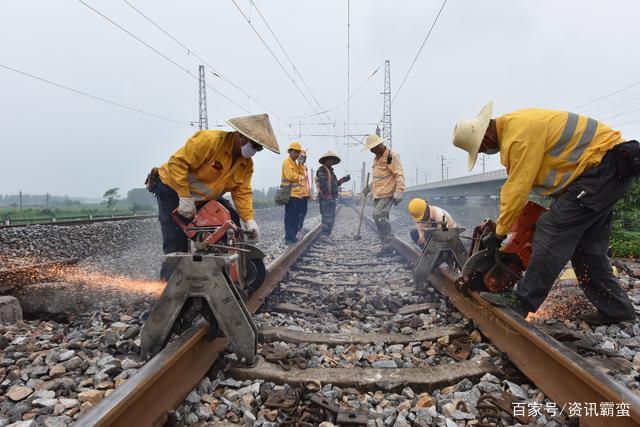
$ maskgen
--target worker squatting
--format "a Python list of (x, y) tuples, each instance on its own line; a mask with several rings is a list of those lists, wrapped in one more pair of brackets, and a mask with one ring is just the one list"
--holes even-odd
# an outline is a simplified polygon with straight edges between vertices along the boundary
[[(492, 119), (492, 104), (488, 103), (476, 118), (458, 122), (453, 133), (453, 145), (468, 152), (469, 171), (475, 164), (478, 153), (498, 154), (509, 176), (501, 191), (500, 212), (495, 233), (483, 238), (484, 247), (498, 250), (533, 189), (554, 198), (556, 203), (538, 221), (533, 241), (533, 251), (528, 269), (516, 289), (502, 294), (482, 293), (483, 298), (496, 305), (508, 306), (521, 315), (536, 311), (545, 299), (562, 268), (571, 260), (579, 281), (587, 297), (598, 310), (598, 314), (587, 320), (594, 324), (633, 320), (636, 316), (632, 304), (613, 274), (607, 254), (613, 206), (640, 173), (640, 147), (637, 141), (625, 141), (619, 132), (596, 120), (568, 112), (537, 109), (524, 109)], [(230, 211), (233, 221), (239, 225), (241, 221), (250, 236), (258, 240), (259, 229), (253, 212), (251, 182), (253, 167), (251, 157), (266, 148), (276, 153), (280, 151), (267, 114), (232, 119), (227, 122), (235, 131), (199, 131), (162, 166), (150, 175), (148, 186), (157, 196), (163, 239), (163, 253), (188, 251), (188, 240), (170, 217), (175, 208), (184, 218), (192, 218), (199, 207), (215, 198)], [(393, 253), (389, 214), (391, 209), (402, 201), (405, 190), (404, 174), (400, 158), (378, 135), (368, 135), (363, 148), (373, 153), (372, 182), (363, 190), (364, 196), (372, 194), (374, 209), (373, 215), (381, 242), (383, 255)], [(288, 156), (283, 163), (278, 201), (285, 206), (285, 241), (294, 243), (303, 224), (311, 191), (305, 153), (299, 141), (293, 141), (288, 148)], [(320, 157), (315, 179), (322, 220), (322, 233), (329, 235), (334, 224), (338, 187), (350, 179), (348, 175), (339, 179), (332, 168), (340, 162), (338, 155), (330, 151)], [(446, 223), (449, 228), (457, 225), (449, 213), (423, 199), (414, 199), (408, 202), (408, 210), (417, 227), (410, 232), (412, 240), (422, 247), (426, 244), (425, 229)], [(163, 265), (161, 275), (166, 281), (171, 273), (169, 267)], [(222, 195), (230, 192), (236, 209)]]

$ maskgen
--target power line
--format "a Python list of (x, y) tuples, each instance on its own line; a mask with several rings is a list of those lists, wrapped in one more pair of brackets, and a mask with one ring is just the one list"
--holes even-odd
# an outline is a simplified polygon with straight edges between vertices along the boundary
[[(311, 108), (314, 111), (319, 115), (318, 108), (311, 102), (307, 96), (281, 62), (266, 41), (258, 31), (250, 20), (239, 6), (235, 0), (231, 0), (246, 21), (258, 37), (262, 43), (274, 59), (278, 64), (282, 70)], [(336, 146), (339, 152), (340, 149), (336, 141)], [(331, 130), (327, 128), (328, 131), (331, 132)]]
[(424, 39), (412, 63), (404, 77), (397, 91), (393, 98), (392, 103), (394, 102), (403, 86), (407, 78), (414, 66), (429, 37), (437, 22), (448, 0), (444, 0), (441, 6)]
[[(164, 59), (173, 65), (177, 67), (198, 81), (199, 76), (192, 74), (190, 70), (181, 65), (140, 38), (113, 20), (82, 0), (76, 0), (115, 26)], [(250, 111), (218, 90), (207, 84), (207, 86), (236, 106), (244, 111), (248, 112)]]
[(356, 90), (352, 92), (349, 98), (345, 99), (338, 105), (327, 110), (312, 114), (304, 117), (314, 117), (323, 114), (335, 111), (339, 109), (343, 106), (349, 101), (355, 97), (361, 90), (373, 77), (380, 69), (382, 66), (382, 64), (376, 68)]
[(285, 115), (288, 115), (280, 110), (280, 109), (253, 95), (228, 78), (185, 44), (178, 39), (139, 9), (127, 0), (123, 0), (126, 4), (163, 33), (184, 49), (186, 50), (189, 55), (192, 55), (201, 61), (206, 67), (210, 69), (213, 75), (225, 81), (241, 92), (245, 95), (252, 99), (265, 108), (272, 111), (274, 115), (282, 120), (287, 120), (277, 114), (276, 111), (279, 111)]
[(318, 108), (320, 108), (320, 104), (315, 96), (313, 92), (302, 76), (286, 51), (284, 47), (259, 9), (256, 4), (254, 0), (249, 0), (251, 5), (255, 8), (259, 15), (262, 20), (268, 29), (289, 62), (292, 67), (294, 72), (300, 77), (300, 79), (304, 85), (315, 102)]
[(592, 103), (599, 101), (608, 97), (629, 89), (638, 85), (640, 85), (640, 81), (638, 81), (627, 86), (604, 95), (586, 102), (570, 109), (571, 110), (576, 110)]
[(231, 0), (234, 4), (243, 17), (250, 26), (261, 41), (265, 47), (271, 55), (276, 61), (285, 74), (293, 84), (313, 110), (317, 112), (317, 109), (308, 98), (304, 92), (299, 87), (295, 80), (286, 69), (282, 63), (278, 58), (259, 32), (257, 30), (251, 21), (237, 3), (236, 0)]
[(11, 67), (6, 65), (0, 64), (1, 67), (14, 72), (40, 81), (56, 87), (64, 89), (71, 92), (91, 98), (95, 100), (125, 109), (143, 114), (166, 121), (189, 126), (193, 126), (191, 123), (177, 120), (153, 113), (104, 98), (58, 83), (46, 79)]

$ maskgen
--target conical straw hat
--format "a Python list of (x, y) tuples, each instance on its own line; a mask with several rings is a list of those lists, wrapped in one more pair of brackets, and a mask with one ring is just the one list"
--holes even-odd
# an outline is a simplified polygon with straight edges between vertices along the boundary
[(280, 154), (279, 147), (267, 114), (247, 116), (230, 119), (227, 122), (232, 128), (251, 140), (276, 153), (276, 154)]
[(484, 106), (476, 118), (459, 121), (454, 128), (452, 141), (454, 146), (468, 152), (468, 170), (471, 171), (476, 163), (478, 153), (491, 119), (493, 103), (491, 102)]
[(337, 160), (336, 164), (340, 163), (341, 161), (337, 154), (331, 151), (329, 151), (327, 152), (319, 158), (319, 162), (320, 162), (324, 159), (332, 157), (336, 159)]
[(379, 145), (383, 143), (384, 139), (379, 136), (375, 134), (371, 134), (366, 137), (365, 141), (365, 145), (362, 151), (366, 151)]

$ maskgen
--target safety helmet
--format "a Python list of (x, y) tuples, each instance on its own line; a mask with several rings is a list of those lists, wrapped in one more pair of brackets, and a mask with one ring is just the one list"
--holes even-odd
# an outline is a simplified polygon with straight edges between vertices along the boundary
[(365, 140), (364, 147), (362, 151), (366, 151), (371, 149), (383, 143), (384, 143), (384, 139), (379, 136), (375, 134), (369, 134), (366, 138)]
[(409, 202), (408, 207), (408, 211), (415, 222), (421, 221), (423, 218), (428, 205), (428, 204), (424, 199), (418, 198), (414, 198)]
[(302, 149), (301, 143), (298, 141), (294, 141), (289, 145), (288, 150), (294, 150), (301, 151)]

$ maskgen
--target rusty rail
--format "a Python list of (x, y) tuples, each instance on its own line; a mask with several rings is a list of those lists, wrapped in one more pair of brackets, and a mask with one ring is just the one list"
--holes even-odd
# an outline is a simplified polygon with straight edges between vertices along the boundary
[[(78, 420), (76, 426), (141, 426), (162, 425), (168, 410), (179, 405), (191, 389), (203, 378), (226, 347), (226, 339), (222, 337), (211, 340), (206, 339), (208, 325), (203, 321), (179, 337), (149, 361), (133, 376), (125, 383)], [(302, 239), (270, 263), (267, 268), (267, 276), (262, 286), (252, 294), (246, 305), (251, 313), (255, 313), (302, 253), (310, 246), (320, 232), (322, 226), (318, 224)]]
[[(476, 294), (466, 297), (456, 289), (454, 282), (456, 278), (446, 271), (439, 271), (429, 276), (429, 281), (441, 294), (445, 295), (460, 312), (475, 322), (479, 330), (499, 349), (507, 354), (511, 362), (551, 399), (561, 408), (573, 402), (590, 403), (609, 402), (629, 404), (629, 417), (615, 417), (615, 427), (640, 425), (640, 398), (632, 392), (598, 369), (564, 345), (508, 309), (493, 306), (482, 299)], [(392, 243), (409, 262), (416, 262), (421, 253), (417, 247), (395, 237)], [(613, 417), (580, 417), (580, 426), (612, 426)], [(367, 223), (375, 228), (372, 218), (366, 217)]]
[(157, 218), (157, 214), (146, 214), (142, 215), (131, 215), (107, 217), (80, 219), (70, 219), (68, 220), (62, 219), (54, 221), (22, 223), (16, 224), (0, 224), (0, 229), (17, 228), (29, 226), (60, 226), (81, 225), (94, 223), (119, 221), (128, 220), (135, 220)]

